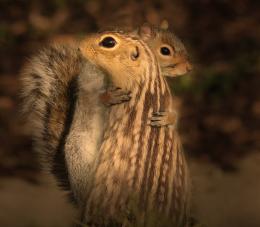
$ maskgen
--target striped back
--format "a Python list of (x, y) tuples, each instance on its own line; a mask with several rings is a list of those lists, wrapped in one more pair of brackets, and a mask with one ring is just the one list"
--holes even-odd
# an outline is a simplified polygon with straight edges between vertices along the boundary
[[(141, 41), (139, 41), (145, 53), (147, 62), (143, 62), (144, 71), (143, 80), (140, 85), (135, 87), (132, 91), (132, 97), (131, 101), (121, 105), (112, 106), (110, 113), (107, 126), (104, 135), (104, 139), (100, 149), (100, 155), (93, 180), (93, 184), (89, 192), (86, 204), (85, 221), (103, 225), (106, 223), (123, 223), (127, 220), (134, 224), (131, 226), (166, 226), (182, 226), (182, 223), (186, 216), (187, 182), (187, 173), (179, 137), (176, 130), (168, 127), (154, 128), (147, 124), (152, 112), (169, 110), (172, 106), (172, 99), (170, 91), (161, 73), (156, 60), (148, 47)], [(155, 223), (160, 217), (160, 223)]]

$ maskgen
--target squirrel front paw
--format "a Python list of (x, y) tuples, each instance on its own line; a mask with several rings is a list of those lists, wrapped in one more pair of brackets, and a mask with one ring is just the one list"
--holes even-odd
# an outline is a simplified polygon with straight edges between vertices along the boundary
[(172, 126), (176, 126), (177, 120), (177, 113), (175, 112), (171, 112), (160, 111), (152, 113), (152, 117), (149, 119), (149, 123), (148, 124), (153, 127), (157, 127)]
[(131, 99), (131, 95), (129, 91), (126, 91), (120, 88), (116, 87), (110, 87), (109, 89), (100, 95), (100, 99), (103, 104), (107, 106), (115, 105), (117, 104), (121, 104), (121, 103), (129, 101)]

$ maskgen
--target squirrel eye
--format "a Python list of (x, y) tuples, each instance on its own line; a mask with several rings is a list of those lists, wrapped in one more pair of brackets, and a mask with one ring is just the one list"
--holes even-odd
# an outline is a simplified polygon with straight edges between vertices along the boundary
[(161, 47), (160, 51), (162, 55), (170, 55), (171, 53), (170, 49), (167, 47)]
[(104, 38), (104, 40), (103, 38), (99, 44), (101, 46), (108, 48), (113, 48), (116, 44), (117, 43), (115, 39), (109, 36), (107, 37)]

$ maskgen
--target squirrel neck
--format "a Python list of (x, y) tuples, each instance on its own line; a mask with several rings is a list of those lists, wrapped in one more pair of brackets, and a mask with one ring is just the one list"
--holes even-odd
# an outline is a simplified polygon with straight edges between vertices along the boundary
[(79, 90), (79, 91), (87, 93), (94, 95), (98, 92), (105, 89), (107, 83), (106, 74), (97, 67), (88, 61), (86, 61), (80, 74), (78, 78)]

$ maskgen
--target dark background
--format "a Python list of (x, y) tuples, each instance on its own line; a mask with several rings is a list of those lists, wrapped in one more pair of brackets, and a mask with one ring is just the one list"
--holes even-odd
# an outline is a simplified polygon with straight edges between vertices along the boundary
[(1, 0), (0, 5), (1, 12), (0, 17), (0, 176), (6, 178), (20, 178), (34, 184), (38, 182), (39, 166), (31, 150), (32, 142), (28, 132), (18, 114), (19, 110), (19, 72), (28, 57), (50, 41), (68, 41), (74, 36), (82, 36), (86, 33), (115, 25), (133, 28), (145, 22), (158, 25), (162, 19), (167, 19), (172, 29), (183, 41), (186, 46), (194, 64), (194, 71), (188, 75), (171, 80), (171, 86), (175, 95), (180, 108), (180, 119), (179, 126), (188, 159), (211, 164), (223, 173), (229, 174), (240, 171), (239, 163), (248, 156), (259, 152), (260, 142), (260, 99), (259, 95), (260, 85), (259, 75), (260, 67), (260, 31), (259, 24), (260, 20), (259, 1), (241, 0), (232, 1), (224, 0), (191, 0), (183, 1), (179, 0), (145, 1), (106, 0), (88, 1), (79, 0), (71, 1), (66, 0), (24, 1), (9, 1)]

